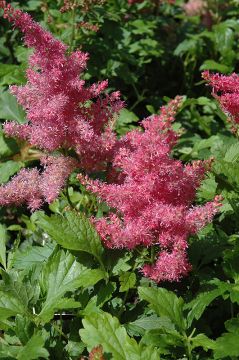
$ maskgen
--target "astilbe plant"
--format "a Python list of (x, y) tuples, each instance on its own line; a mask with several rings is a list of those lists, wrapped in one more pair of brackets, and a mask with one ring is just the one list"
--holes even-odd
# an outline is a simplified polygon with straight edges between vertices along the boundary
[[(86, 86), (85, 81), (80, 78), (86, 66), (88, 54), (78, 51), (67, 55), (67, 46), (55, 38), (32, 19), (30, 15), (15, 9), (4, 1), (0, 1), (0, 6), (4, 11), (4, 17), (13, 23), (15, 27), (20, 29), (24, 35), (24, 41), (27, 47), (33, 48), (34, 51), (29, 60), (29, 67), (26, 73), (28, 82), (23, 86), (12, 86), (9, 91), (16, 96), (18, 101), (26, 111), (27, 123), (21, 124), (14, 122), (5, 122), (4, 131), (6, 135), (16, 137), (27, 142), (32, 145), (39, 148), (48, 154), (56, 150), (74, 151), (78, 160), (78, 166), (88, 172), (104, 169), (112, 157), (118, 139), (112, 129), (115, 115), (123, 106), (119, 92), (114, 92), (106, 95), (107, 81), (96, 83), (90, 86)], [(8, 184), (0, 188), (0, 204), (5, 205), (15, 202), (19, 203), (27, 202), (31, 209), (36, 209), (41, 203), (43, 198), (48, 202), (53, 201), (57, 196), (66, 178), (73, 169), (72, 164), (76, 162), (70, 161), (57, 171), (59, 160), (63, 161), (62, 157), (51, 158), (51, 165), (46, 168), (40, 178), (44, 177), (44, 184), (49, 186), (40, 191), (34, 203), (35, 192), (24, 196), (21, 190), (25, 183), (25, 191), (30, 191), (26, 186), (32, 183), (33, 177), (38, 177), (38, 170), (23, 170)], [(50, 168), (54, 168), (54, 176), (51, 177)], [(16, 198), (16, 192), (20, 193)]]
[(234, 130), (238, 127), (239, 123), (239, 76), (235, 73), (228, 75), (224, 75), (216, 73), (216, 74), (209, 73), (209, 70), (202, 73), (203, 78), (210, 84), (213, 90), (212, 93), (213, 95), (219, 102), (223, 111), (228, 115), (228, 119), (232, 125), (232, 129)]
[(217, 211), (220, 201), (219, 197), (203, 206), (192, 206), (196, 191), (210, 165), (210, 161), (198, 161), (185, 165), (180, 161), (172, 158), (171, 153), (178, 137), (172, 126), (176, 111), (182, 101), (181, 97), (177, 97), (166, 107), (162, 107), (160, 115), (154, 115), (142, 121), (144, 132), (137, 130), (129, 132), (122, 139), (122, 145), (113, 162), (113, 166), (120, 170), (118, 183), (108, 184), (79, 175), (79, 179), (86, 185), (89, 190), (95, 193), (113, 209), (107, 217), (93, 220), (98, 231), (106, 246), (110, 248), (123, 248), (132, 249), (140, 245), (148, 247), (159, 244), (160, 250), (155, 264), (146, 264), (142, 270), (145, 275), (158, 282), (166, 280), (175, 281), (188, 274), (191, 267), (187, 258), (187, 239), (190, 234), (194, 234), (210, 221)]
[[(4, 16), (23, 32), (25, 44), (29, 47), (33, 47), (34, 51), (30, 58), (26, 86), (11, 86), (11, 91), (26, 111), (27, 123), (19, 125), (13, 122), (7, 122), (4, 127), (5, 133), (10, 136), (18, 137), (39, 148), (46, 154), (40, 159), (44, 170), (32, 169), (23, 169), (8, 183), (0, 187), (0, 204), (5, 205), (27, 203), (31, 210), (39, 208), (44, 201), (51, 202), (57, 197), (67, 178), (75, 167), (83, 169), (88, 173), (97, 170), (110, 170), (108, 178), (111, 182), (106, 183), (80, 175), (80, 180), (93, 192), (98, 194), (112, 209), (107, 217), (93, 220), (98, 231), (107, 247), (133, 249), (138, 246), (158, 246), (160, 250), (155, 264), (146, 264), (142, 270), (145, 275), (156, 281), (168, 280), (175, 281), (188, 274), (191, 267), (187, 258), (187, 239), (189, 235), (195, 233), (213, 218), (219, 206), (219, 198), (201, 207), (192, 206), (196, 190), (200, 184), (210, 163), (201, 161), (185, 165), (181, 161), (172, 159), (171, 153), (178, 136), (171, 126), (182, 100), (181, 96), (177, 97), (166, 107), (162, 107), (161, 114), (152, 116), (142, 122), (144, 131), (136, 130), (130, 132), (119, 140), (111, 127), (116, 114), (123, 106), (118, 92), (102, 95), (108, 86), (106, 81), (87, 87), (84, 81), (79, 78), (85, 68), (88, 55), (79, 50), (67, 55), (67, 47), (36, 23), (29, 15), (14, 9), (4, 1), (0, 1), (0, 7), (4, 9)], [(66, 155), (68, 150), (74, 151), (76, 160)], [(51, 154), (55, 150), (59, 152), (64, 150), (64, 155)]]

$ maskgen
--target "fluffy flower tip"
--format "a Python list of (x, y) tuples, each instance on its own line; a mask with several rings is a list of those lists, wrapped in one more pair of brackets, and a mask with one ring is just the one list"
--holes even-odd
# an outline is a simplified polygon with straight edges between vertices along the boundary
[(187, 276), (191, 269), (191, 266), (188, 261), (185, 252), (179, 252), (175, 251), (171, 253), (165, 251), (162, 252), (154, 265), (145, 265), (142, 271), (144, 276), (148, 277), (156, 282), (167, 281), (173, 282), (174, 281), (179, 281), (183, 277)]

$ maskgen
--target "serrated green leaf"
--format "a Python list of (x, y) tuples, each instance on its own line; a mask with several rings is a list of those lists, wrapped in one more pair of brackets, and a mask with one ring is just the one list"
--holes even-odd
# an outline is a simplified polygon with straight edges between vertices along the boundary
[(0, 129), (0, 156), (2, 157), (6, 157), (10, 156), (19, 150), (17, 145), (15, 141), (15, 140), (8, 138), (5, 137), (2, 131), (1, 126)]
[(67, 211), (64, 217), (59, 215), (54, 215), (50, 217), (44, 216), (39, 216), (37, 222), (40, 227), (46, 232), (59, 244), (63, 247), (70, 250), (83, 251), (95, 256), (102, 265), (101, 257), (103, 252), (103, 247), (99, 236), (93, 226), (90, 222), (83, 214), (77, 213), (73, 211)]
[(117, 119), (116, 126), (118, 127), (125, 126), (123, 125), (127, 124), (134, 122), (137, 122), (139, 119), (134, 113), (130, 111), (125, 108), (119, 112), (119, 115)]
[(216, 345), (214, 352), (214, 359), (221, 359), (231, 357), (238, 357), (239, 355), (239, 343), (238, 338), (239, 340), (239, 334), (237, 333), (226, 333), (222, 335), (224, 336), (218, 338), (215, 343)]
[(5, 269), (6, 269), (6, 247), (7, 237), (7, 233), (6, 229), (4, 225), (0, 224), (0, 262)]
[(49, 358), (49, 354), (47, 350), (43, 347), (45, 342), (43, 335), (41, 333), (37, 333), (32, 336), (32, 337), (27, 343), (19, 352), (16, 358), (18, 360), (27, 360), (25, 359), (32, 360), (42, 358), (47, 359)]
[(174, 330), (175, 328), (174, 324), (171, 321), (168, 317), (160, 317), (160, 318), (154, 315), (150, 315), (152, 316), (142, 317), (141, 317), (133, 322), (129, 323), (129, 326), (134, 325), (132, 326), (136, 326), (145, 330), (150, 330), (162, 328), (170, 330)]
[(125, 272), (131, 269), (131, 264), (130, 266), (127, 262), (131, 259), (131, 254), (127, 254), (127, 253), (122, 257), (120, 257), (117, 261), (117, 262), (114, 266), (112, 270), (112, 272), (114, 275), (118, 275), (123, 272)]
[(69, 356), (74, 357), (79, 357), (82, 353), (84, 351), (85, 345), (81, 342), (72, 341), (70, 340), (65, 347), (65, 349), (69, 355)]
[(119, 277), (120, 284), (120, 288), (119, 290), (120, 292), (124, 292), (127, 291), (135, 286), (136, 281), (136, 277), (135, 273), (125, 272), (127, 273), (122, 273)]
[(174, 325), (180, 330), (185, 330), (186, 326), (185, 320), (183, 316), (183, 310), (184, 302), (182, 298), (178, 298), (174, 293), (163, 288), (155, 288), (139, 287), (139, 295), (142, 300), (146, 300), (150, 304), (150, 308), (154, 310), (158, 316), (162, 317), (166, 317), (171, 320)]
[(218, 183), (215, 181), (215, 176), (211, 175), (209, 175), (209, 177), (207, 179), (203, 180), (199, 189), (198, 188), (198, 193), (199, 197), (206, 200), (210, 200), (213, 199), (216, 193)]
[(111, 298), (112, 298), (112, 295), (116, 289), (116, 283), (114, 282), (108, 282), (107, 284), (103, 284), (100, 289), (98, 293), (97, 294), (97, 306), (101, 306), (107, 301)]
[(181, 56), (190, 51), (194, 51), (195, 48), (196, 50), (197, 42), (195, 39), (186, 39), (179, 44), (174, 51), (174, 55), (179, 56)]
[(0, 339), (0, 358), (7, 359), (16, 359), (20, 349), (21, 349), (21, 347), (12, 345), (13, 346), (3, 343)]
[(24, 165), (24, 163), (20, 162), (16, 162), (11, 160), (0, 164), (0, 184), (7, 182), (11, 176), (18, 172)]
[(188, 312), (187, 319), (188, 327), (190, 327), (194, 319), (198, 320), (201, 316), (205, 310), (208, 305), (216, 298), (221, 295), (226, 291), (224, 288), (218, 288), (220, 289), (215, 289), (208, 292), (206, 292), (199, 294), (196, 298), (189, 303), (185, 305), (184, 309), (190, 309), (189, 314)]
[(41, 283), (42, 292), (46, 294), (46, 299), (38, 316), (41, 321), (46, 322), (50, 320), (54, 315), (54, 310), (61, 308), (60, 309), (79, 306), (79, 303), (73, 302), (73, 299), (64, 298), (65, 292), (72, 292), (77, 288), (82, 286), (87, 287), (96, 283), (103, 278), (105, 274), (101, 270), (95, 269), (91, 270), (76, 261), (75, 257), (71, 253), (66, 253), (62, 250), (58, 250), (49, 258), (43, 269)]
[(18, 122), (19, 123), (25, 123), (25, 113), (21, 107), (18, 104), (14, 96), (12, 95), (8, 92), (3, 92), (0, 97), (0, 118), (6, 120), (14, 120)]
[(0, 63), (0, 84), (1, 86), (6, 85), (17, 84), (21, 84), (25, 82), (25, 75), (24, 77), (25, 69), (20, 65), (8, 64), (4, 64)]
[(238, 142), (236, 143), (231, 145), (229, 148), (226, 152), (224, 159), (224, 161), (231, 163), (232, 163), (236, 162), (239, 158), (239, 144)]
[(147, 331), (146, 332), (143, 336), (141, 340), (142, 345), (143, 344), (160, 347), (160, 349), (167, 349), (172, 346), (173, 347), (177, 346), (182, 347), (184, 347), (183, 340), (183, 336), (178, 332), (179, 331), (166, 329), (162, 327), (162, 328), (158, 329), (154, 329)]
[(108, 352), (112, 354), (114, 360), (140, 360), (140, 350), (139, 346), (136, 341), (128, 336), (126, 331), (124, 327), (119, 324), (118, 318), (114, 317), (107, 313), (102, 313), (98, 314), (94, 314), (82, 320), (84, 328), (80, 330), (80, 334), (82, 341), (86, 344), (88, 349), (90, 350), (94, 347), (100, 344), (103, 348), (105, 352)]
[(206, 351), (210, 349), (214, 349), (216, 346), (215, 341), (210, 339), (204, 334), (198, 334), (198, 335), (192, 338), (191, 339), (191, 345), (192, 349), (196, 348), (197, 347), (201, 347)]
[(140, 352), (140, 360), (160, 360), (160, 354), (161, 354), (160, 350), (156, 348), (153, 346), (145, 346), (147, 347), (142, 348)]
[(213, 70), (218, 71), (223, 73), (227, 73), (231, 71), (231, 68), (226, 65), (222, 64), (219, 63), (213, 60), (205, 60), (201, 66), (200, 66), (199, 70), (203, 71), (204, 70)]
[(239, 334), (239, 318), (233, 318), (231, 319), (226, 321), (225, 323), (225, 327), (228, 332), (237, 333)]
[(28, 315), (28, 304), (33, 295), (34, 291), (30, 283), (23, 283), (21, 278), (15, 273), (11, 274), (5, 273), (7, 272), (2, 271), (2, 276), (3, 280), (0, 287), (0, 319), (6, 319), (11, 316), (18, 315), (16, 314)]
[(54, 246), (46, 244), (45, 246), (30, 246), (23, 250), (17, 250), (14, 254), (13, 263), (15, 268), (21, 270), (27, 269), (31, 267), (36, 264), (46, 262), (49, 257), (52, 253), (54, 249)]
[(34, 332), (34, 325), (30, 318), (17, 314), (19, 315), (16, 315), (14, 323), (15, 323), (14, 330), (16, 335), (19, 339), (21, 341), (22, 345), (24, 345), (29, 341), (32, 336)]

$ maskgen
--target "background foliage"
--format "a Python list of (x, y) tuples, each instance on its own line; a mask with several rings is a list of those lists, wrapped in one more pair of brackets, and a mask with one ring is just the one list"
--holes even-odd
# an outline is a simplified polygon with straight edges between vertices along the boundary
[[(174, 359), (238, 359), (239, 355), (239, 232), (239, 143), (237, 137), (231, 134), (226, 118), (211, 95), (201, 78), (201, 71), (207, 69), (227, 74), (238, 71), (239, 1), (208, 0), (210, 18), (206, 23), (202, 15), (188, 16), (183, 7), (184, 1), (177, 0), (173, 3), (145, 1), (129, 5), (125, 0), (109, 0), (103, 3), (79, 2), (80, 6), (74, 11), (61, 13), (62, 1), (44, 0), (12, 2), (29, 13), (45, 27), (69, 45), (71, 49), (81, 48), (91, 54), (85, 78), (91, 82), (109, 78), (110, 90), (120, 90), (128, 108), (122, 110), (116, 124), (116, 131), (121, 135), (138, 125), (138, 120), (158, 111), (159, 107), (177, 94), (186, 96), (174, 127), (182, 133), (174, 155), (184, 161), (214, 158), (214, 165), (198, 192), (196, 201), (200, 204), (212, 199), (217, 194), (222, 194), (224, 198), (220, 214), (196, 236), (190, 238), (189, 255), (193, 268), (190, 276), (178, 283), (163, 283), (158, 285), (142, 277), (140, 269), (145, 258), (150, 255), (147, 249), (138, 249), (134, 252), (104, 249), (99, 237), (86, 218), (94, 214), (98, 216), (108, 211), (106, 205), (100, 204), (76, 181), (76, 174), (72, 175), (67, 188), (55, 202), (32, 214), (25, 208), (0, 208), (0, 257), (1, 269), (0, 292), (0, 359), (77, 359), (87, 357), (91, 351), (90, 359), (139, 360)], [(0, 118), (24, 122), (25, 114), (7, 90), (10, 84), (23, 84), (28, 52), (21, 44), (21, 35), (1, 19), (0, 34)], [(0, 183), (4, 183), (21, 168), (38, 164), (36, 150), (14, 140), (6, 138), (0, 133)], [(90, 351), (99, 345), (103, 347)]]

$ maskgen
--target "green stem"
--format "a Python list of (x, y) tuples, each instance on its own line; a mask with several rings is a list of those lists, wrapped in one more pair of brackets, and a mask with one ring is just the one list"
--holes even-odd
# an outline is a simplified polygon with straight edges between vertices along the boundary
[(193, 360), (192, 353), (191, 343), (191, 339), (193, 335), (196, 330), (195, 328), (194, 328), (189, 336), (189, 338), (184, 330), (184, 333), (183, 331), (184, 340), (184, 344), (186, 351), (188, 360)]
[(69, 189), (69, 182), (67, 182), (66, 189), (66, 197), (68, 201), (71, 208), (74, 209), (75, 209), (75, 207), (70, 198)]
[(130, 108), (129, 110), (132, 111), (138, 104), (142, 102), (145, 98), (144, 96), (145, 90), (141, 93), (143, 94), (139, 94), (138, 90), (135, 85), (136, 84), (132, 83), (132, 86), (136, 95), (137, 100), (136, 101)]
[(53, 323), (52, 325), (57, 332), (58, 332), (60, 336), (64, 338), (68, 341), (68, 338), (58, 326)]
[(155, 249), (152, 245), (151, 250), (151, 256), (150, 261), (152, 265), (154, 263), (155, 255)]
[(75, 8), (73, 8), (72, 13), (72, 29), (70, 43), (69, 50), (70, 52), (73, 51), (74, 47), (75, 36), (76, 28), (76, 17)]
[(129, 290), (129, 288), (125, 293), (122, 304), (119, 311), (117, 316), (119, 321), (120, 321), (120, 319), (124, 311), (125, 304), (128, 296)]
[(104, 265), (103, 262), (100, 257), (96, 256), (95, 256), (101, 267), (104, 272), (108, 275), (108, 274)]

